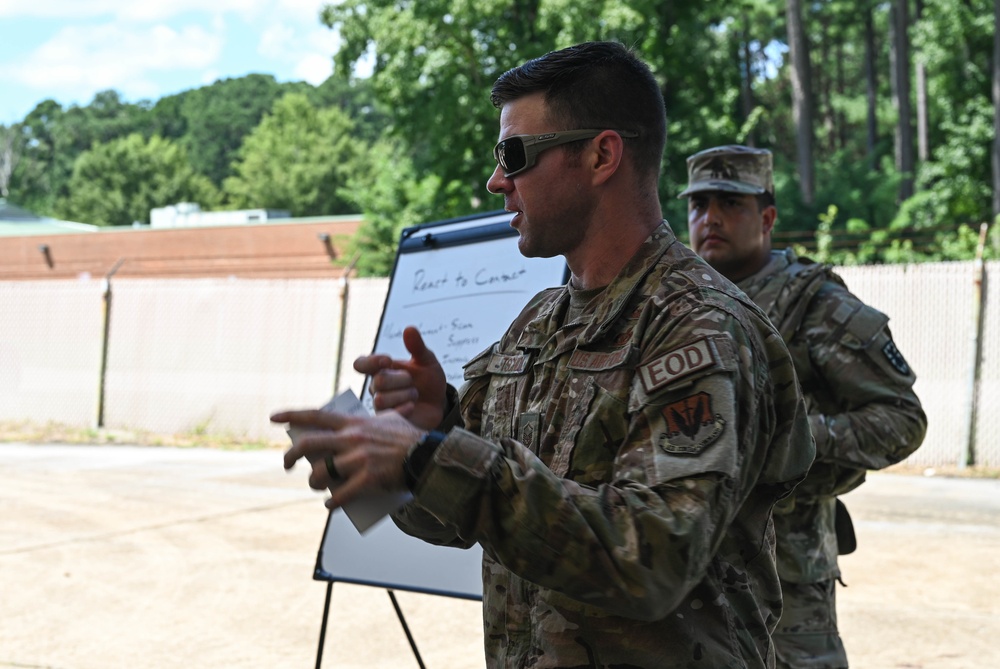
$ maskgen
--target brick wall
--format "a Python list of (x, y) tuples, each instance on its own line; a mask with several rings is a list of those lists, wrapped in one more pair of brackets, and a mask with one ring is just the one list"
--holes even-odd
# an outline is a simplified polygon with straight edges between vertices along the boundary
[(118, 264), (115, 276), (131, 278), (196, 278), (219, 277), (255, 278), (338, 278), (349, 261), (347, 243), (361, 225), (361, 216), (342, 216), (211, 227), (155, 229), (147, 228), (110, 228), (92, 232), (0, 237), (0, 281), (52, 279), (102, 278)]

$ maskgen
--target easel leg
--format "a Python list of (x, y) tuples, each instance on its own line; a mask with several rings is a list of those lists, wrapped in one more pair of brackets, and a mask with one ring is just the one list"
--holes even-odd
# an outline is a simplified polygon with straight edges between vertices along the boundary
[(332, 589), (333, 581), (329, 581), (327, 587), (326, 593), (320, 633), (315, 668), (320, 669), (321, 665), (328, 619), (331, 600)]
[(386, 590), (392, 602), (394, 608), (403, 628), (414, 654), (420, 669), (426, 669), (410, 631), (398, 603), (393, 590)]

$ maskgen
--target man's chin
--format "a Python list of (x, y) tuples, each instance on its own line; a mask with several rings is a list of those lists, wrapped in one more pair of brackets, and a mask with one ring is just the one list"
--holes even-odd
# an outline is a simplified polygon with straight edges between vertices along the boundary
[(695, 251), (695, 253), (707, 262), (712, 263), (719, 260), (719, 256), (718, 249), (711, 245), (701, 244)]
[(730, 262), (729, 256), (720, 249), (712, 247), (707, 248), (703, 247), (696, 253), (710, 265), (721, 272), (723, 268), (727, 266)]
[(550, 258), (562, 255), (560, 251), (552, 249), (540, 247), (539, 245), (534, 243), (522, 233), (521, 233), (518, 239), (518, 249), (522, 256), (529, 258)]
[(521, 255), (526, 258), (549, 257), (540, 254), (538, 250), (533, 247), (530, 243), (525, 242), (523, 237), (520, 237), (518, 244), (518, 249)]

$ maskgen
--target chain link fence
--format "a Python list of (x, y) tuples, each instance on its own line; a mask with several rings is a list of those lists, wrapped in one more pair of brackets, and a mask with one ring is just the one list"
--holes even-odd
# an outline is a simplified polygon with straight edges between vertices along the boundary
[[(844, 267), (837, 270), (854, 294), (890, 317), (889, 326), (898, 348), (908, 360), (917, 377), (915, 390), (928, 416), (928, 429), (923, 443), (907, 462), (927, 466), (955, 466), (968, 439), (971, 404), (971, 374), (974, 351), (974, 267), (972, 263), (930, 263), (915, 265), (887, 265)], [(1000, 329), (995, 329), (991, 336), (1000, 339)]]
[[(103, 427), (169, 434), (223, 434), (239, 438), (281, 441), (285, 435), (267, 419), (276, 409), (317, 406), (335, 392), (349, 388), (360, 394), (363, 378), (351, 367), (356, 356), (371, 352), (389, 283), (388, 279), (323, 280), (179, 279), (118, 279), (111, 282), (106, 369), (100, 394), (105, 304), (102, 281), (0, 282), (0, 420), (46, 422), (88, 428), (101, 422)], [(1000, 467), (1000, 434), (993, 418), (1000, 410), (1000, 294), (990, 293), (991, 279), (1000, 281), (1000, 263), (985, 263), (982, 308), (978, 308), (977, 267), (970, 263), (843, 267), (838, 270), (855, 294), (890, 316), (893, 337), (918, 376), (916, 390), (928, 415), (929, 427), (924, 444), (907, 462), (923, 466), (956, 465), (967, 451), (977, 465)]]
[(97, 411), (102, 344), (103, 318), (102, 283), (96, 280), (36, 282), (0, 282), (0, 420), (79, 425), (92, 425)]

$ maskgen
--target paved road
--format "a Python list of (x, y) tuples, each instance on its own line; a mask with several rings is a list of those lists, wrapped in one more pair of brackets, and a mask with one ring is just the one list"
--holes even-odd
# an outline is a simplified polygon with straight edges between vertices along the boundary
[[(305, 488), (305, 471), (282, 472), (279, 451), (235, 452), (200, 449), (0, 444), (0, 667), (61, 669), (294, 668), (314, 666), (326, 584), (311, 578), (326, 518), (321, 496)], [(856, 518), (860, 549), (841, 561), (848, 587), (840, 593), (841, 624), (854, 668), (864, 669), (991, 669), (1000, 665), (1000, 482), (879, 474), (845, 499)], [(384, 589), (336, 583), (322, 666), (330, 668), (416, 668), (416, 663)], [(403, 592), (397, 595), (428, 669), (481, 669), (483, 665), (479, 603)]]

